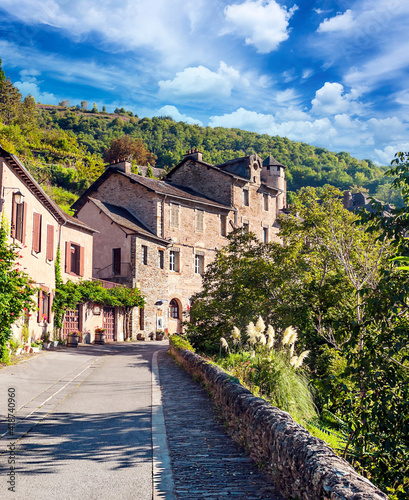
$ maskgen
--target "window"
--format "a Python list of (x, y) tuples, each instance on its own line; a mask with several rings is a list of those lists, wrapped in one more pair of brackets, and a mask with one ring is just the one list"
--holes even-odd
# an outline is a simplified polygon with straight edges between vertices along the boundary
[(268, 243), (268, 228), (264, 227), (263, 230), (263, 243)]
[(179, 313), (179, 305), (176, 299), (172, 299), (170, 302), (169, 307), (169, 317), (174, 319), (178, 319), (180, 318)]
[(179, 205), (175, 204), (171, 204), (171, 226), (175, 227), (179, 227)]
[(144, 308), (140, 308), (139, 313), (139, 328), (140, 330), (144, 330), (145, 321), (144, 314)]
[(159, 266), (160, 269), (164, 269), (164, 251), (162, 250), (158, 250)]
[(198, 274), (202, 276), (204, 272), (204, 255), (195, 255), (195, 274)]
[(204, 226), (204, 211), (202, 210), (196, 210), (196, 231), (201, 232), (203, 232)]
[(52, 225), (47, 225), (47, 240), (46, 259), (52, 261), (53, 260), (54, 254), (54, 226)]
[(249, 223), (248, 221), (244, 221), (243, 224), (244, 231), (247, 233), (249, 232)]
[(25, 202), (17, 204), (14, 194), (13, 193), (12, 210), (12, 227), (11, 236), (24, 244), (25, 242), (26, 225), (27, 203)]
[(249, 206), (249, 193), (248, 189), (244, 189), (243, 192), (243, 205), (245, 206)]
[(142, 245), (142, 261), (144, 265), (147, 265), (148, 263), (148, 247), (146, 245)]
[(51, 297), (49, 291), (47, 287), (42, 286), (38, 293), (38, 312), (37, 323), (44, 322), (50, 323), (51, 319)]
[(114, 248), (112, 251), (112, 271), (114, 275), (120, 275), (121, 273), (121, 248)]
[(32, 247), (32, 251), (37, 253), (41, 252), (41, 227), (42, 217), (40, 213), (34, 212), (33, 215), (33, 228)]
[(222, 236), (226, 236), (227, 234), (227, 216), (225, 215), (220, 215), (220, 233)]
[(269, 197), (267, 193), (264, 193), (263, 196), (263, 207), (265, 211), (268, 211), (269, 207)]
[(84, 276), (84, 248), (77, 244), (72, 242), (66, 242), (66, 251), (65, 272), (71, 274), (79, 276)]
[(170, 253), (170, 258), (169, 267), (170, 271), (180, 272), (179, 271), (179, 252), (171, 250)]

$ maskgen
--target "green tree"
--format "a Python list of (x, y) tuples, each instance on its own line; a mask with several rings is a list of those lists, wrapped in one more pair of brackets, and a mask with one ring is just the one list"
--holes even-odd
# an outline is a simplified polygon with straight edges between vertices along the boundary
[(8, 228), (3, 214), (1, 221), (0, 230), (0, 294), (1, 298), (0, 305), (0, 355), (3, 361), (7, 360), (6, 342), (10, 339), (12, 325), (22, 316), (25, 311), (29, 312), (35, 308), (35, 304), (33, 298), (35, 291), (33, 280), (26, 273), (21, 270), (21, 265), (18, 261), (21, 257), (18, 246), (8, 242)]

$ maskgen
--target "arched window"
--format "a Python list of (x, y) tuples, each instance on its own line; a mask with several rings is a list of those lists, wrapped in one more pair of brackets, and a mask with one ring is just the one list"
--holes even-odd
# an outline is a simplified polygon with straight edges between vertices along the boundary
[(180, 318), (179, 311), (179, 305), (176, 299), (172, 299), (170, 302), (169, 307), (169, 317), (171, 318), (178, 319)]

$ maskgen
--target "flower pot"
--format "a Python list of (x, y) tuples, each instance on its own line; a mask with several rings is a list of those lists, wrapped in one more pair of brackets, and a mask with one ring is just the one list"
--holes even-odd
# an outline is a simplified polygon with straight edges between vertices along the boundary
[(156, 334), (156, 341), (162, 341), (163, 339), (163, 334)]
[(57, 341), (55, 341), (52, 343), (54, 348), (58, 347), (59, 342)]
[(43, 347), (46, 349), (49, 349), (51, 346), (51, 342), (49, 342), (44, 344), (43, 343)]
[(78, 347), (79, 340), (79, 336), (75, 334), (69, 334), (68, 337), (67, 343), (67, 347)]
[(100, 345), (104, 345), (105, 343), (105, 333), (97, 333), (96, 331), (95, 336), (95, 344)]
[(137, 334), (137, 340), (144, 341), (145, 341), (145, 338), (143, 334)]

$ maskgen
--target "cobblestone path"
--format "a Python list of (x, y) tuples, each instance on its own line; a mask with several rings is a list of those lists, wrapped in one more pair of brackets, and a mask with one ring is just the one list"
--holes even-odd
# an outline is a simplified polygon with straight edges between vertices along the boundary
[(259, 471), (254, 463), (228, 435), (218, 417), (212, 402), (203, 388), (192, 377), (179, 367), (167, 353), (163, 352), (159, 354), (159, 369), (165, 419), (177, 498), (193, 500), (206, 499), (244, 499), (248, 500), (265, 499), (280, 499), (272, 486)]

